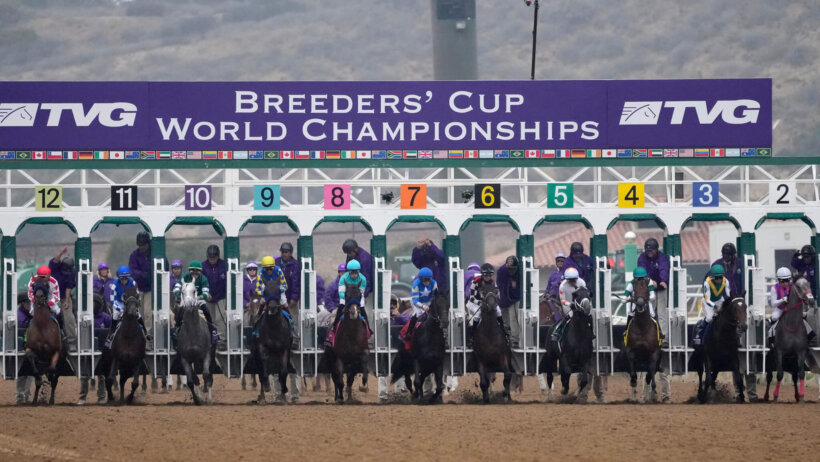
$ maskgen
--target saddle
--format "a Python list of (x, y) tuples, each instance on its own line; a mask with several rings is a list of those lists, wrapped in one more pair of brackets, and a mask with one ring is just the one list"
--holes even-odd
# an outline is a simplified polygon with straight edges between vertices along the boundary
[[(335, 341), (338, 330), (341, 325), (343, 320), (345, 319), (345, 315), (341, 315), (338, 324), (329, 331), (328, 336), (330, 339), (331, 346), (335, 347)], [(360, 314), (359, 319), (365, 327), (365, 340), (370, 339), (373, 335), (371, 330), (367, 324), (362, 316)]]
[[(654, 318), (650, 318), (655, 325), (658, 343), (659, 347), (662, 342), (660, 335), (661, 331), (658, 322)], [(634, 317), (626, 327), (623, 338), (625, 347), (627, 346), (627, 342), (629, 331), (629, 329), (634, 321)]]

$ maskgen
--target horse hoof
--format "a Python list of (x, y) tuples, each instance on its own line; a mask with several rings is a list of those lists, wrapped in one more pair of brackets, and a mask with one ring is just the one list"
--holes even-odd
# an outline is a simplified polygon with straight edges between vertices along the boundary
[(746, 402), (746, 401), (743, 395), (739, 395), (736, 399), (736, 403), (741, 404)]
[(360, 392), (364, 393), (368, 393), (369, 389), (370, 388), (366, 385), (360, 385), (358, 389), (359, 389)]

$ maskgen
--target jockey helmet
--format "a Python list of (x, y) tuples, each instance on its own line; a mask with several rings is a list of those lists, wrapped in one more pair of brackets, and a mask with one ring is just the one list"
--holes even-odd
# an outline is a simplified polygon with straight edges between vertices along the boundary
[(73, 269), (75, 262), (74, 258), (70, 257), (64, 257), (62, 260), (62, 268), (66, 270), (68, 270)]
[(495, 272), (494, 268), (491, 264), (487, 263), (485, 263), (481, 266), (480, 270), (482, 275), (487, 275), (487, 274), (491, 275)]
[(357, 250), (358, 249), (358, 245), (356, 241), (352, 239), (346, 239), (342, 245), (342, 249), (344, 253), (349, 253)]
[(267, 268), (275, 266), (275, 261), (273, 257), (271, 256), (264, 256), (261, 262), (261, 266), (264, 268)]
[(130, 270), (128, 266), (122, 265), (124, 266), (120, 266), (117, 270), (117, 274), (118, 278), (125, 277), (130, 277)]
[(569, 268), (565, 271), (564, 275), (564, 279), (577, 279), (579, 278), (579, 274), (576, 268)]
[(149, 234), (145, 231), (142, 231), (138, 233), (136, 238), (136, 242), (138, 246), (145, 244), (150, 244), (150, 238)]
[(350, 271), (357, 270), (355, 271), (361, 270), (361, 265), (359, 261), (355, 259), (348, 261), (346, 267), (347, 270)]
[(38, 267), (36, 274), (41, 277), (50, 277), (51, 275), (51, 271), (49, 267), (45, 265)]
[(568, 257), (567, 256), (564, 252), (558, 252), (555, 257), (555, 260), (559, 260), (560, 259), (564, 260)]
[(99, 271), (103, 269), (109, 269), (109, 265), (107, 263), (103, 262), (99, 264), (98, 265), (97, 270)]
[(723, 266), (719, 264), (714, 264), (711, 268), (710, 272), (712, 277), (715, 277), (724, 276), (725, 272), (725, 270)]
[(801, 253), (804, 257), (809, 255), (813, 256), (817, 253), (816, 252), (815, 248), (811, 245), (806, 245), (801, 248)]
[(432, 271), (428, 268), (424, 267), (419, 271), (418, 276), (421, 278), (431, 278), (433, 275)]
[(582, 254), (584, 251), (583, 243), (582, 245), (580, 242), (573, 242), (571, 245), (570, 253), (571, 255), (576, 254)]
[(200, 261), (196, 260), (192, 260), (189, 264), (188, 270), (191, 271), (191, 270), (202, 271), (202, 265)]
[(181, 268), (183, 265), (181, 261), (179, 260), (173, 260), (171, 264), (171, 268), (175, 268), (177, 267)]
[(725, 243), (722, 248), (721, 252), (725, 255), (729, 255), (734, 256), (738, 253), (737, 252), (735, 245), (731, 243)]
[(206, 254), (208, 258), (215, 257), (219, 257), (220, 253), (219, 247), (215, 245), (212, 244), (207, 247)]
[(638, 266), (640, 267), (636, 267), (633, 273), (633, 277), (636, 278), (644, 278), (648, 276), (645, 268)]
[(337, 270), (339, 272), (343, 272), (347, 270), (347, 265), (346, 263), (342, 263), (338, 265)]
[(782, 267), (777, 270), (776, 274), (776, 278), (779, 280), (788, 280), (792, 277), (792, 273), (791, 272), (787, 267)]
[(254, 261), (250, 261), (246, 264), (245, 269), (247, 270), (254, 269), (258, 269), (258, 266), (256, 262)]
[(654, 250), (658, 250), (659, 246), (658, 241), (654, 238), (650, 238), (645, 241), (644, 245), (644, 249), (645, 251)]
[(293, 245), (289, 242), (283, 242), (281, 245), (279, 250), (282, 252), (286, 252), (285, 251), (293, 253)]

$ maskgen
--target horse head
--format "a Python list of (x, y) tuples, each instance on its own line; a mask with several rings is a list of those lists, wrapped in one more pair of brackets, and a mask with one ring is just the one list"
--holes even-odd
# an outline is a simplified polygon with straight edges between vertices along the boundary
[(722, 317), (723, 321), (736, 328), (738, 336), (746, 332), (747, 328), (747, 311), (748, 307), (745, 301), (746, 292), (744, 291), (731, 299), (727, 299), (722, 306), (718, 317)]
[(809, 281), (801, 275), (797, 275), (792, 282), (792, 289), (789, 294), (794, 293), (797, 298), (804, 303), (804, 312), (808, 307), (810, 305), (814, 305), (816, 301), (811, 291), (811, 287)]
[(180, 306), (185, 310), (198, 309), (198, 303), (196, 293), (196, 285), (192, 282), (183, 282), (181, 288), (181, 299)]
[(585, 287), (580, 287), (573, 293), (573, 297), (572, 310), (577, 312), (581, 312), (585, 315), (589, 316), (592, 308), (592, 304), (590, 299), (589, 290)]
[(637, 278), (633, 283), (633, 290), (631, 298), (635, 305), (635, 309), (636, 313), (641, 314), (647, 311), (650, 293), (648, 280), (645, 278)]
[(358, 285), (346, 284), (345, 289), (345, 299), (341, 302), (345, 303), (350, 300), (354, 300), (358, 301), (362, 299), (362, 294), (361, 290)]
[(433, 296), (428, 314), (428, 318), (440, 323), (447, 323), (448, 319), (449, 305), (448, 297), (444, 294), (436, 290), (433, 295)]
[(124, 316), (133, 316), (135, 317), (139, 316), (139, 309), (141, 305), (139, 300), (137, 288), (126, 288), (123, 295), (123, 299), (125, 308), (124, 312)]
[[(354, 320), (359, 318), (359, 309), (360, 309), (358, 301), (346, 305), (344, 313), (346, 314), (346, 319), (350, 320)], [(358, 299), (353, 299), (356, 300)]]
[(35, 308), (44, 306), (47, 307), (48, 303), (48, 297), (50, 290), (49, 286), (46, 284), (37, 284), (33, 286), (32, 291), (34, 302)]
[(488, 285), (486, 285), (480, 291), (482, 300), (481, 307), (482, 318), (485, 314), (494, 319), (497, 311), (499, 295), (496, 288)]
[(274, 280), (265, 282), (263, 293), (264, 306), (263, 310), (269, 315), (278, 314), (281, 310), (282, 307), (280, 302), (281, 296), (281, 291), (279, 282)]

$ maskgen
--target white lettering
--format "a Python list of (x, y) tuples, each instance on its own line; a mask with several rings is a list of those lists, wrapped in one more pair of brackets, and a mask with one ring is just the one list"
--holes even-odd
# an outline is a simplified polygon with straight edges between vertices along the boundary
[(191, 122), (191, 118), (186, 118), (183, 126), (181, 127), (177, 118), (170, 118), (167, 127), (161, 118), (156, 118), (157, 123), (161, 132), (163, 140), (170, 140), (172, 132), (176, 133), (175, 139), (184, 141)]
[(256, 103), (257, 95), (254, 91), (235, 91), (235, 113), (255, 113), (258, 109), (258, 104)]
[(466, 113), (472, 111), (473, 107), (469, 105), (465, 107), (459, 106), (456, 105), (456, 99), (460, 97), (465, 97), (470, 98), (472, 95), (472, 93), (467, 91), (457, 91), (450, 95), (449, 101), (449, 105), (452, 110), (457, 113)]

